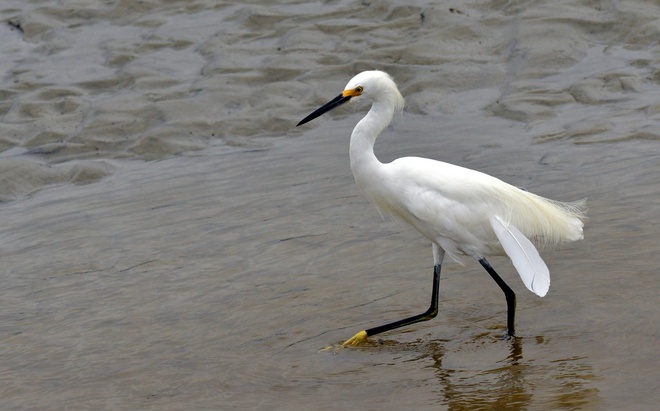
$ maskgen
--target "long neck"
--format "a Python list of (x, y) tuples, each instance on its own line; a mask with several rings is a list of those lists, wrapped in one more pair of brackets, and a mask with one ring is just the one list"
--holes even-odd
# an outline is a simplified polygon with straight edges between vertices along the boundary
[(355, 127), (351, 136), (349, 153), (351, 168), (357, 183), (361, 187), (364, 180), (369, 178), (378, 167), (382, 165), (375, 156), (373, 149), (376, 139), (381, 132), (391, 121), (393, 116), (394, 110), (392, 106), (379, 101), (375, 101), (367, 114)]

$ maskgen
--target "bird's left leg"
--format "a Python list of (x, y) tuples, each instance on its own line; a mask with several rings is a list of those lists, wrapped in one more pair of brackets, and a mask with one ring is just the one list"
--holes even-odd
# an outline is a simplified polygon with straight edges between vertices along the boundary
[(514, 292), (495, 271), (485, 258), (480, 258), (479, 262), (486, 270), (502, 290), (505, 295), (507, 303), (507, 336), (511, 338), (514, 334), (514, 326), (516, 302), (516, 296)]
[(380, 326), (361, 331), (342, 344), (344, 346), (352, 345), (353, 346), (358, 345), (366, 340), (367, 337), (415, 323), (429, 320), (437, 316), (438, 310), (439, 286), (441, 266), (445, 252), (437, 245), (433, 244), (434, 265), (433, 284), (432, 294), (430, 307), (424, 313), (420, 314), (390, 323)]

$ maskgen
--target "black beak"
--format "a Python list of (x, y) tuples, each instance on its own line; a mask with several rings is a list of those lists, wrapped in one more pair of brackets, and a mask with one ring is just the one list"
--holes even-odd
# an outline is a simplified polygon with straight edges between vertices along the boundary
[(296, 126), (302, 125), (320, 116), (336, 107), (337, 107), (350, 100), (352, 96), (345, 96), (341, 94), (336, 97), (310, 114), (298, 123)]

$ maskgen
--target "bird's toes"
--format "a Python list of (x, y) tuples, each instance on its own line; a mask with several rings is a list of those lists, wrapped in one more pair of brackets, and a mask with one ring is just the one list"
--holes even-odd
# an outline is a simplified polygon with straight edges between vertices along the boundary
[(355, 346), (359, 345), (363, 343), (367, 340), (367, 335), (366, 331), (360, 331), (351, 338), (343, 343), (342, 346), (344, 347), (351, 346)]

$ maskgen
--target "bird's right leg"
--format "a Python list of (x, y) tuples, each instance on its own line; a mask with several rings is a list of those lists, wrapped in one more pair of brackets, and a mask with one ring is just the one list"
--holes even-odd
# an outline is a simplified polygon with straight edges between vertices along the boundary
[(342, 346), (357, 345), (365, 341), (368, 337), (408, 325), (423, 321), (427, 321), (436, 317), (438, 310), (439, 286), (441, 267), (442, 261), (444, 257), (444, 251), (434, 243), (433, 246), (434, 263), (433, 286), (430, 306), (424, 313), (420, 314), (390, 323), (380, 326), (361, 331), (342, 344)]
[(516, 302), (516, 296), (514, 292), (495, 271), (485, 258), (479, 259), (480, 264), (484, 267), (505, 294), (507, 305), (507, 337), (514, 337), (514, 326)]

